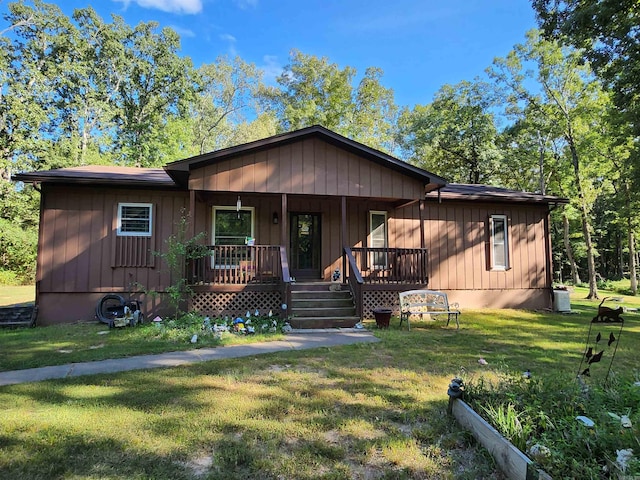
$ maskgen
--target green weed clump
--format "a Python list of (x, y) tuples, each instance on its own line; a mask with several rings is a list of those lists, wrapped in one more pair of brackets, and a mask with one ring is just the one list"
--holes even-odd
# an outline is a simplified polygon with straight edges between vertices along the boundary
[[(465, 399), (473, 408), (519, 449), (530, 456), (538, 466), (554, 478), (618, 478), (622, 475), (631, 476), (640, 475), (640, 462), (637, 455), (640, 450), (638, 427), (640, 423), (640, 388), (637, 379), (614, 376), (606, 388), (562, 375), (542, 376), (528, 379), (519, 374), (501, 374), (497, 381), (489, 382), (481, 378), (469, 381), (466, 386)], [(591, 419), (594, 424), (591, 428), (577, 417)], [(631, 426), (623, 426), (621, 419), (627, 417)]]

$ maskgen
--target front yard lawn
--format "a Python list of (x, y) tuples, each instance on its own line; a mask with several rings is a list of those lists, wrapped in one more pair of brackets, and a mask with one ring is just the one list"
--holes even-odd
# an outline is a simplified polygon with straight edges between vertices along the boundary
[[(529, 369), (535, 378), (548, 375), (565, 376), (568, 383), (574, 382), (590, 322), (599, 301), (580, 300), (581, 290), (572, 297), (573, 314), (503, 310), (463, 311), (460, 330), (442, 327), (442, 323), (412, 322), (411, 331), (398, 329), (398, 319), (393, 319), (390, 330), (377, 330), (373, 321), (365, 323), (383, 340), (379, 343), (286, 352), (175, 368), (75, 378), (0, 388), (0, 478), (31, 479), (69, 478), (80, 479), (196, 479), (200, 478), (321, 479), (499, 479), (490, 457), (446, 415), (448, 382), (455, 376), (497, 378), (506, 371), (521, 372)], [(0, 349), (3, 365), (15, 356), (33, 364), (72, 358), (58, 350), (82, 351), (78, 358), (89, 359), (91, 355), (132, 355), (156, 341), (144, 336), (144, 329), (123, 329), (100, 335), (103, 325), (72, 326), (0, 331)], [(625, 324), (613, 368), (618, 379), (637, 379), (637, 346), (640, 340), (639, 314), (625, 314)], [(186, 337), (159, 346), (163, 349), (193, 348)], [(637, 306), (640, 301), (625, 297), (623, 305)], [(252, 338), (232, 336), (238, 342)], [(51, 334), (38, 333), (52, 328)]]
[(44, 327), (13, 329), (0, 329), (0, 371), (109, 359), (140, 355), (244, 343), (278, 340), (285, 337), (281, 332), (266, 335), (260, 334), (245, 336), (226, 334), (217, 339), (214, 335), (199, 335), (195, 345), (190, 342), (193, 335), (193, 330), (173, 330), (169, 328), (160, 328), (151, 322), (134, 327), (127, 327), (110, 329), (107, 325), (96, 322)]
[(28, 285), (26, 286), (0, 286), (0, 307), (9, 306), (13, 306), (29, 304), (33, 304), (35, 300), (35, 285)]

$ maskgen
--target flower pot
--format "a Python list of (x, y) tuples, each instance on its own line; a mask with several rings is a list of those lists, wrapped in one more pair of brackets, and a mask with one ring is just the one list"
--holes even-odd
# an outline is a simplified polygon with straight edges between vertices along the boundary
[(378, 328), (384, 329), (389, 328), (389, 324), (392, 312), (392, 310), (388, 308), (378, 308), (373, 310), (373, 311)]

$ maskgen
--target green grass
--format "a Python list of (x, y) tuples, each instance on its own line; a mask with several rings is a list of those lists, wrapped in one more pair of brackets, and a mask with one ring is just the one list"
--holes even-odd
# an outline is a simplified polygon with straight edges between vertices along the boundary
[(187, 350), (198, 348), (278, 340), (284, 338), (284, 334), (280, 333), (264, 335), (241, 336), (228, 333), (217, 339), (210, 333), (199, 332), (197, 345), (189, 343), (194, 331), (159, 328), (154, 324), (150, 323), (135, 327), (109, 329), (107, 325), (96, 322), (20, 329), (0, 329), (0, 371), (12, 370), (125, 357), (137, 355)]
[(27, 286), (0, 286), (0, 307), (9, 306), (13, 306), (32, 303), (35, 301), (35, 285), (29, 285)]
[[(383, 340), (379, 343), (287, 352), (211, 362), (185, 367), (73, 378), (0, 388), (0, 478), (25, 479), (197, 479), (201, 478), (316, 479), (467, 479), (498, 478), (491, 458), (446, 415), (447, 385), (453, 376), (493, 378), (506, 370), (520, 372), (528, 368), (537, 376), (553, 373), (573, 382), (583, 350), (587, 329), (599, 301), (582, 300), (587, 291), (577, 289), (572, 295), (573, 314), (508, 310), (463, 311), (460, 331), (436, 323), (412, 321), (411, 331), (399, 330), (396, 318), (388, 331), (375, 329), (373, 321), (365, 323)], [(22, 361), (52, 361), (60, 348), (83, 352), (79, 357), (112, 352), (136, 354), (145, 342), (152, 344), (157, 340), (126, 337), (144, 333), (144, 329), (121, 329), (100, 336), (101, 325), (72, 326), (0, 331), (0, 352), (3, 363), (27, 349)], [(634, 378), (638, 368), (636, 347), (640, 340), (639, 314), (628, 313), (614, 368), (619, 378)], [(640, 299), (625, 297), (623, 305), (640, 306)], [(51, 333), (36, 340), (32, 335), (50, 329)], [(90, 349), (96, 342), (106, 342), (102, 348)], [(175, 344), (161, 344), (161, 348), (175, 349)], [(58, 354), (68, 361), (72, 353)], [(478, 358), (484, 358), (488, 365), (479, 365)], [(180, 347), (190, 348), (186, 338)]]
[[(492, 478), (493, 462), (446, 415), (446, 386), (463, 359), (445, 355), (444, 350), (464, 339), (464, 332), (417, 324), (411, 332), (395, 330), (379, 333), (383, 341), (378, 344), (366, 344), (264, 355), (246, 358), (203, 363), (189, 367), (94, 376), (12, 386), (0, 388), (3, 415), (0, 419), (0, 478), (88, 478), (130, 479), (249, 478), (267, 479), (436, 478)], [(432, 350), (437, 359), (424, 355)]]

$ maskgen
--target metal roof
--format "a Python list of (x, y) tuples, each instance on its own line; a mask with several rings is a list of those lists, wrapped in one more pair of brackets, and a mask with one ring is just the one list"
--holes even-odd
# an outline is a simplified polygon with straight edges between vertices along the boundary
[(425, 182), (426, 201), (483, 201), (521, 203), (565, 204), (569, 201), (564, 198), (520, 191), (485, 185), (448, 183), (443, 178), (384, 153), (347, 138), (323, 127), (317, 125), (209, 153), (169, 163), (163, 168), (145, 168), (92, 165), (30, 172), (13, 175), (14, 180), (32, 183), (48, 183), (123, 186), (135, 186), (155, 188), (185, 188), (191, 170), (237, 156), (302, 140), (306, 138), (316, 137), (351, 152), (369, 159), (379, 164)]

